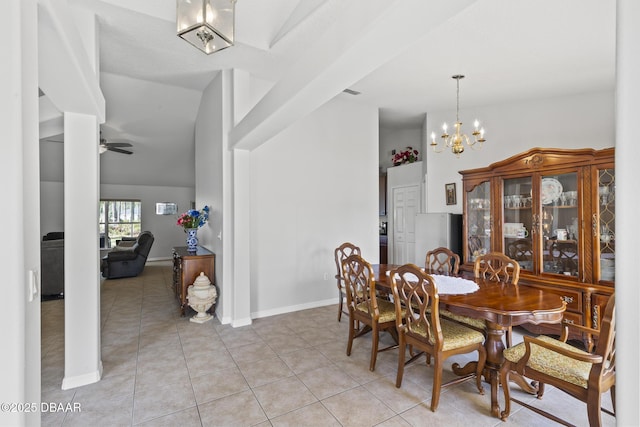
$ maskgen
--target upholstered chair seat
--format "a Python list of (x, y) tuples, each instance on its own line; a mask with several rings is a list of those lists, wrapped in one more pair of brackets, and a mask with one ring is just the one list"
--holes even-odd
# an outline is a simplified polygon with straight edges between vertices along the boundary
[[(574, 353), (579, 354), (587, 355), (590, 354), (561, 341), (542, 335), (531, 341), (531, 355), (527, 362), (527, 366), (541, 373), (555, 377), (587, 389), (589, 374), (593, 364), (588, 362), (580, 361), (566, 356), (551, 350), (535, 345), (537, 340), (542, 341)], [(506, 349), (503, 353), (506, 360), (516, 363), (525, 355), (526, 349), (524, 342), (517, 345)]]
[(460, 323), (473, 328), (479, 331), (486, 331), (486, 324), (484, 320), (456, 314), (449, 311), (441, 309), (440, 312), (440, 316), (447, 319)]

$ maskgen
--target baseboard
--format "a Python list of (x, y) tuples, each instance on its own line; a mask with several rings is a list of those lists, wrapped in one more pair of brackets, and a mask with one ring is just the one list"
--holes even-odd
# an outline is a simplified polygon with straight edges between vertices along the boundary
[(154, 257), (153, 258), (149, 258), (146, 260), (150, 262), (157, 261), (172, 261), (172, 257)]
[(337, 304), (337, 299), (335, 298), (330, 299), (301, 304), (290, 306), (280, 307), (275, 309), (256, 312), (251, 314), (252, 319), (267, 317), (282, 314), (309, 309), (321, 307)]
[(98, 368), (96, 371), (76, 376), (71, 377), (67, 376), (64, 377), (62, 383), (62, 390), (66, 390), (95, 383), (99, 381), (102, 377), (103, 369), (102, 361), (100, 361)]
[(231, 326), (235, 328), (237, 327), (241, 327), (251, 325), (252, 323), (252, 319), (250, 318), (246, 318), (242, 319), (238, 319), (234, 320), (231, 322)]
[(255, 319), (294, 312), (297, 311), (338, 304), (336, 298), (330, 299), (295, 305), (291, 306), (281, 307), (275, 309), (256, 312), (252, 313), (250, 318), (240, 319), (235, 320), (232, 318), (226, 316), (220, 319), (221, 324), (230, 324), (233, 328), (252, 325), (252, 319)]

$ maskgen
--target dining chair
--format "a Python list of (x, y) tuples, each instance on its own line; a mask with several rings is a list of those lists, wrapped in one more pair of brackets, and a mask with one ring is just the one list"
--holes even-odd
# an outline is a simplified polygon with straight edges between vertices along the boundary
[[(474, 276), (477, 278), (482, 278), (489, 281), (494, 281), (500, 283), (510, 283), (514, 285), (518, 285), (520, 270), (520, 266), (517, 261), (499, 252), (492, 252), (476, 257), (474, 264)], [(505, 334), (506, 338), (506, 347), (512, 347), (512, 328), (508, 327)]]
[[(472, 376), (455, 379), (442, 385), (442, 374), (444, 361), (452, 355), (478, 352), (479, 358), (475, 372), (476, 384), (480, 394), (484, 394), (481, 377), (486, 360), (486, 351), (484, 347), (484, 335), (480, 332), (455, 322), (444, 319), (439, 316), (439, 298), (436, 284), (431, 276), (412, 263), (399, 267), (390, 274), (395, 307), (395, 321), (399, 342), (399, 352), (396, 387), (401, 387), (404, 371), (406, 346), (426, 353), (428, 366), (432, 356), (434, 360), (434, 369), (431, 404), (431, 409), (434, 413), (438, 406), (441, 388), (464, 381)], [(408, 363), (414, 360), (419, 354), (410, 359)]]
[[(544, 416), (562, 424), (569, 425), (564, 421), (552, 414), (510, 397), (509, 384), (509, 376), (512, 371), (538, 382), (538, 399), (542, 398), (545, 384), (551, 385), (586, 403), (589, 423), (590, 427), (601, 426), (601, 410), (615, 417), (615, 413), (601, 407), (601, 395), (609, 390), (615, 412), (615, 294), (612, 294), (606, 306), (599, 331), (579, 325), (565, 323), (559, 340), (544, 336), (533, 337), (525, 336), (524, 342), (503, 351), (505, 359), (500, 370), (500, 381), (505, 397), (505, 410), (501, 412), (501, 419), (505, 422), (510, 414), (510, 402), (513, 401)], [(585, 352), (566, 343), (570, 328), (584, 334), (592, 334), (598, 338), (594, 354)]]
[(348, 311), (344, 311), (343, 301), (346, 297), (346, 294), (342, 269), (342, 261), (352, 254), (356, 254), (360, 255), (361, 251), (359, 247), (349, 242), (345, 242), (334, 250), (334, 255), (337, 272), (335, 276), (339, 293), (339, 301), (338, 322), (340, 322), (343, 313), (348, 315)]
[(397, 343), (396, 328), (396, 311), (393, 303), (376, 295), (373, 267), (359, 255), (353, 253), (342, 262), (349, 315), (349, 333), (347, 349), (347, 356), (351, 355), (353, 340), (372, 331), (372, 341), (370, 363), (369, 370), (374, 371), (378, 352), (397, 348), (397, 345), (388, 346), (379, 350), (379, 335), (381, 331), (388, 331)]
[(519, 278), (520, 270), (520, 266), (517, 261), (500, 252), (492, 252), (476, 257), (474, 265), (474, 274), (476, 278), (483, 278), (487, 280), (513, 284), (517, 285)]
[(506, 252), (510, 258), (518, 262), (521, 268), (531, 269), (533, 261), (534, 256), (532, 247), (530, 239), (526, 238), (511, 241), (507, 244), (507, 248)]
[[(440, 247), (426, 253), (425, 261), (425, 270), (432, 274), (455, 275), (459, 274), (460, 257), (452, 251), (444, 247)], [(440, 316), (463, 324), (479, 331), (485, 333), (486, 329), (484, 320), (456, 314), (448, 310), (440, 308)]]
[(425, 270), (433, 273), (455, 275), (459, 273), (460, 259), (458, 254), (445, 247), (439, 247), (427, 252), (425, 259)]

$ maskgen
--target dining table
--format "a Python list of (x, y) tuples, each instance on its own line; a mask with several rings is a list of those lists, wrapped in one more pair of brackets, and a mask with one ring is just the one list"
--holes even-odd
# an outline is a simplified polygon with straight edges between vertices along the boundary
[[(455, 276), (477, 284), (469, 293), (446, 293), (445, 289), (441, 290), (437, 280), (435, 281), (438, 288), (439, 306), (453, 313), (484, 320), (486, 325), (485, 347), (487, 355), (483, 376), (491, 387), (491, 415), (498, 417), (500, 412), (498, 398), (499, 370), (504, 360), (503, 353), (504, 347), (503, 337), (507, 328), (527, 323), (539, 324), (544, 323), (561, 323), (566, 304), (557, 294), (548, 293), (523, 284), (517, 285), (477, 278), (470, 272), (463, 272)], [(390, 274), (400, 265), (388, 264), (373, 265), (375, 285), (378, 289), (392, 293)], [(452, 369), (456, 375), (468, 375), (474, 372), (478, 362), (473, 360), (462, 367), (454, 363)], [(512, 380), (529, 393), (533, 394), (537, 393), (537, 387), (528, 383), (522, 376), (512, 375)]]

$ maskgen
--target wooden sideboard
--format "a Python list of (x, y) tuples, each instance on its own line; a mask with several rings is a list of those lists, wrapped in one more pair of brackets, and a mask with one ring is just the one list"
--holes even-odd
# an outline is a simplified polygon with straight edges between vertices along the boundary
[[(202, 272), (207, 276), (213, 285), (215, 285), (215, 254), (198, 245), (196, 252), (189, 252), (186, 246), (172, 248), (173, 252), (173, 285), (176, 297), (180, 299), (180, 314), (183, 316), (185, 312), (185, 308), (187, 304), (187, 288), (194, 282), (198, 275)], [(215, 305), (209, 310), (212, 314), (215, 310)]]

